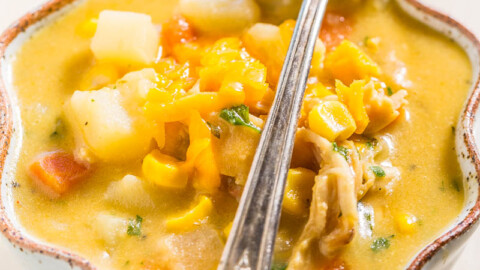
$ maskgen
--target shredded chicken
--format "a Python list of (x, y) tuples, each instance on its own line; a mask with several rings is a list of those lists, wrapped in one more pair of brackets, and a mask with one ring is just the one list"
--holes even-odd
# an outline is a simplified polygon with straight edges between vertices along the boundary
[(357, 200), (355, 190), (355, 179), (354, 174), (344, 156), (334, 150), (331, 143), (327, 140), (309, 130), (301, 128), (297, 133), (298, 137), (308, 142), (313, 143), (315, 156), (321, 168), (315, 179), (315, 184), (313, 188), (312, 204), (310, 208), (310, 215), (304, 230), (297, 245), (294, 249), (289, 265), (289, 269), (305, 269), (308, 264), (311, 260), (310, 248), (315, 241), (318, 241), (319, 249), (324, 256), (331, 256), (340, 248), (349, 243), (353, 239), (357, 217)]
[[(377, 177), (370, 168), (377, 165), (379, 161), (375, 159), (377, 151), (382, 149), (371, 147), (364, 147), (360, 152), (354, 142), (347, 140), (338, 145), (348, 149), (348, 155), (344, 156), (335, 150), (330, 141), (305, 128), (299, 128), (296, 140), (313, 145), (313, 152), (320, 169), (315, 179), (309, 218), (296, 246), (293, 250), (289, 265), (289, 270), (304, 269), (309, 269), (313, 261), (312, 248), (317, 245), (319, 253), (326, 258), (332, 258), (343, 247), (351, 242), (357, 229), (358, 212), (357, 207), (358, 202), (375, 184)], [(388, 165), (388, 161), (382, 160), (383, 168), (386, 175), (378, 182), (390, 184), (400, 177), (398, 169)]]
[(365, 131), (366, 134), (372, 134), (384, 128), (393, 122), (400, 114), (400, 110), (408, 101), (404, 98), (408, 95), (406, 90), (400, 90), (390, 96), (386, 95), (382, 89), (382, 91), (376, 88), (374, 81), (370, 81), (366, 86), (364, 99), (365, 103), (365, 108), (370, 119), (370, 122)]

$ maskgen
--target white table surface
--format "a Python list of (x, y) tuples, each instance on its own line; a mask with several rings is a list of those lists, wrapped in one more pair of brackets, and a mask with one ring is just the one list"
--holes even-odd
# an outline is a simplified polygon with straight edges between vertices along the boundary
[[(480, 1), (476, 0), (424, 0), (422, 1), (448, 14), (464, 24), (476, 34), (480, 37), (480, 17), (477, 12), (480, 12)], [(0, 0), (0, 33), (13, 22), (13, 21), (23, 15), (24, 13), (41, 4), (45, 0)], [(473, 270), (480, 269), (480, 229), (472, 237), (467, 244), (457, 263), (454, 265), (453, 269), (466, 270)], [(25, 268), (18, 262), (19, 258), (12, 255), (11, 248), (6, 241), (0, 241), (0, 270), (33, 270)]]

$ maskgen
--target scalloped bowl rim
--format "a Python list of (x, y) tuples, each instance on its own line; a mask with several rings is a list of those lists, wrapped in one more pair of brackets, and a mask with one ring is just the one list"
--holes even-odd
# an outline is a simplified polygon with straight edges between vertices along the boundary
[[(464, 175), (465, 199), (465, 204), (460, 214), (454, 222), (439, 236), (417, 253), (404, 269), (436, 269), (449, 267), (465, 242), (479, 224), (480, 212), (480, 158), (476, 141), (476, 130), (480, 130), (480, 123), (476, 120), (480, 117), (480, 113), (478, 109), (480, 97), (480, 42), (466, 27), (446, 15), (426, 6), (415, 0), (396, 0), (400, 7), (411, 16), (448, 37), (460, 45), (469, 57), (472, 68), (472, 84), (470, 92), (458, 121), (455, 141), (457, 157)], [(17, 104), (11, 81), (12, 73), (10, 64), (17, 50), (29, 36), (44, 25), (54, 20), (84, 0), (52, 0), (23, 16), (0, 35), (0, 143), (1, 147), (0, 152), (0, 230), (6, 239), (21, 250), (25, 250), (35, 257), (35, 263), (45, 259), (50, 270), (53, 265), (59, 268), (96, 269), (87, 259), (69, 251), (63, 247), (58, 247), (32, 236), (22, 228), (14, 213), (11, 179), (15, 170), (16, 160), (20, 151), (22, 136), (21, 120), (18, 106), (11, 106)]]

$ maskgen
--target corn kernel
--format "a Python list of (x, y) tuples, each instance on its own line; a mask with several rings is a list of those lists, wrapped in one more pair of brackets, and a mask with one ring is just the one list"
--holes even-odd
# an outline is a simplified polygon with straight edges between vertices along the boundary
[(239, 105), (244, 103), (245, 101), (245, 94), (243, 85), (239, 82), (232, 82), (224, 81), (218, 93), (219, 95), (220, 102), (222, 103), (224, 107), (230, 107)]
[(216, 192), (220, 186), (221, 183), (220, 172), (216, 163), (214, 153), (211, 145), (210, 145), (202, 151), (197, 157), (195, 161), (195, 173), (192, 182), (195, 189), (212, 193)]
[(149, 90), (147, 94), (147, 100), (151, 101), (152, 102), (163, 103), (167, 103), (172, 102), (174, 97), (172, 93), (164, 89), (157, 88), (153, 88)]
[(87, 72), (79, 87), (80, 89), (85, 90), (98, 89), (113, 83), (120, 78), (120, 73), (118, 69), (115, 65), (107, 63), (98, 63), (90, 69)]
[(213, 204), (210, 198), (206, 196), (200, 196), (198, 204), (190, 210), (178, 217), (171, 218), (167, 219), (166, 223), (166, 227), (168, 231), (181, 232), (192, 230), (197, 226), (198, 226), (205, 222), (206, 219), (213, 209)]
[(188, 173), (180, 166), (180, 162), (172, 157), (162, 154), (158, 150), (154, 150), (144, 158), (142, 166), (142, 170), (144, 175), (147, 180), (155, 184), (163, 187), (174, 188), (183, 188), (187, 186), (188, 180)]
[(403, 213), (399, 213), (395, 214), (394, 218), (395, 224), (398, 230), (402, 233), (407, 234), (411, 234), (415, 232), (417, 228), (417, 224), (418, 220), (417, 219), (414, 215), (407, 213), (401, 212)]
[(376, 37), (370, 38), (366, 37), (365, 40), (364, 45), (370, 50), (374, 52), (378, 51), (379, 46), (381, 41), (381, 39), (380, 37)]
[(322, 83), (318, 82), (319, 83), (308, 84), (307, 87), (306, 92), (307, 94), (311, 94), (316, 97), (318, 98), (322, 98), (327, 96), (334, 95), (334, 93), (333, 93), (325, 87)]
[(341, 44), (334, 49), (330, 54), (328, 54), (325, 60), (325, 67), (331, 74), (335, 78), (339, 79), (344, 83), (349, 85), (354, 80), (358, 80), (365, 79), (372, 76), (378, 76), (380, 73), (380, 68), (371, 58), (362, 51), (353, 43), (345, 39)]
[(363, 80), (355, 81), (348, 87), (344, 85), (341, 81), (337, 80), (336, 83), (336, 90), (339, 100), (346, 105), (348, 109), (355, 121), (357, 127), (355, 133), (360, 134), (364, 132), (366, 128), (369, 123), (369, 118), (365, 108), (364, 99), (364, 87), (366, 83)]
[(288, 173), (287, 180), (283, 202), (283, 210), (288, 213), (293, 215), (304, 216), (308, 214), (309, 204), (311, 200), (312, 196), (312, 190), (314, 183), (314, 179), (316, 175), (313, 171), (303, 168), (296, 168), (294, 169), (290, 169)]
[(147, 115), (160, 122), (172, 122), (187, 120), (192, 110), (195, 110), (202, 114), (204, 114), (222, 109), (222, 105), (219, 101), (219, 94), (215, 92), (202, 92), (200, 93), (186, 96), (178, 99), (174, 102), (165, 104), (147, 101), (145, 108)]
[(180, 63), (184, 63), (188, 62), (192, 64), (194, 66), (200, 66), (201, 62), (201, 59), (204, 52), (204, 49), (198, 44), (194, 42), (189, 42), (185, 43), (182, 43), (178, 44), (173, 47), (173, 55), (178, 62)]
[(190, 144), (187, 150), (186, 157), (186, 161), (183, 166), (187, 170), (192, 170), (195, 165), (195, 162), (197, 158), (202, 152), (204, 150), (210, 146), (211, 142), (210, 138), (206, 138), (202, 139), (198, 139), (190, 142)]
[(165, 146), (165, 124), (163, 123), (159, 123), (155, 125), (154, 130), (154, 138), (157, 144), (157, 146), (160, 150), (161, 149)]
[(308, 115), (308, 121), (310, 129), (321, 136), (331, 141), (339, 140), (340, 141), (344, 140), (350, 137), (356, 129), (355, 121), (344, 104), (337, 101), (325, 101), (313, 108)]
[(211, 134), (210, 129), (206, 122), (205, 122), (197, 111), (193, 111), (191, 114), (189, 124), (189, 131), (190, 141), (192, 142), (198, 139), (202, 139), (209, 138)]
[(80, 36), (85, 38), (89, 38), (93, 37), (96, 31), (98, 22), (97, 18), (90, 18), (77, 25), (76, 29), (76, 33)]
[(262, 100), (268, 89), (268, 85), (266, 82), (266, 69), (264, 65), (250, 56), (245, 50), (241, 49), (241, 41), (237, 38), (225, 38), (217, 41), (207, 53), (202, 58), (201, 62), (203, 66), (199, 71), (200, 83), (200, 87), (201, 91), (219, 91), (220, 88), (229, 86), (238, 89), (242, 89), (245, 93), (245, 98), (244, 103), (249, 106), (253, 106)]

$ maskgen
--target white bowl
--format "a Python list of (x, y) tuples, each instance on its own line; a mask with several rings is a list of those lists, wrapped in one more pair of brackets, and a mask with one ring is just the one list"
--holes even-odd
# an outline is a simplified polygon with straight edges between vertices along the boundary
[[(15, 247), (11, 253), (21, 257), (26, 269), (96, 269), (89, 261), (60, 247), (47, 243), (31, 235), (22, 227), (15, 214), (14, 209), (13, 187), (14, 173), (22, 138), (22, 128), (17, 103), (16, 95), (13, 89), (11, 67), (16, 53), (26, 39), (30, 37), (35, 31), (75, 6), (83, 0), (54, 0), (45, 4), (38, 9), (24, 16), (16, 22), (0, 36), (0, 146), (0, 169), (1, 175), (0, 184), (0, 229), (5, 237), (0, 237), (0, 241), (9, 241)], [(480, 44), (476, 37), (462, 25), (449, 17), (421, 4), (416, 0), (397, 0), (398, 4), (405, 12), (455, 41), (465, 50), (471, 61), (473, 73), (471, 91), (458, 122), (456, 136), (456, 148), (458, 160), (464, 175), (465, 203), (463, 210), (450, 227), (446, 228), (442, 234), (416, 254), (404, 268), (408, 269), (449, 269), (468, 238), (477, 226), (480, 215), (480, 195), (479, 190), (480, 158), (476, 142), (479, 137), (480, 123), (476, 120), (480, 119), (479, 101), (480, 89)]]

